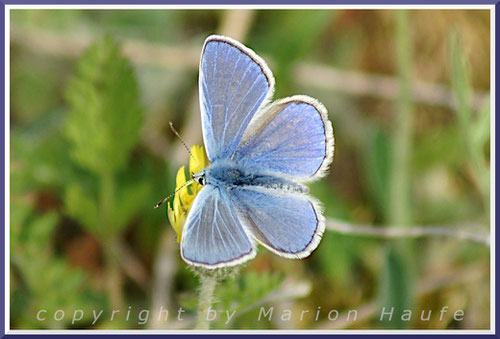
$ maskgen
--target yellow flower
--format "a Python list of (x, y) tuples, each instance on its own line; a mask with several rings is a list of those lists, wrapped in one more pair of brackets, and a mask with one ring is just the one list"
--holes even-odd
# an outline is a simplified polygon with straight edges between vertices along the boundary
[[(185, 166), (181, 166), (178, 171), (176, 178), (176, 191), (172, 203), (167, 204), (167, 208), (168, 218), (177, 235), (177, 241), (180, 242), (183, 228), (188, 213), (194, 199), (203, 186), (194, 181), (190, 184), (182, 187), (187, 181), (185, 170)], [(194, 145), (191, 148), (192, 157), (190, 157), (189, 166), (189, 179), (191, 179), (191, 175), (200, 171), (208, 165), (208, 160), (206, 159), (204, 146)]]
[(192, 173), (196, 173), (200, 171), (205, 168), (208, 161), (206, 158), (205, 153), (204, 147), (199, 145), (193, 145), (191, 148), (192, 157), (190, 157), (189, 166), (190, 172)]

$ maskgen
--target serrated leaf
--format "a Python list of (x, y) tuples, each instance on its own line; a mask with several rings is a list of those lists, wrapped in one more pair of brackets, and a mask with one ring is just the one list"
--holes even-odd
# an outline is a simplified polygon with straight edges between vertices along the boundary
[(29, 296), (20, 305), (13, 304), (12, 314), (16, 315), (16, 322), (26, 328), (39, 328), (43, 327), (54, 328), (68, 326), (71, 322), (71, 317), (66, 317), (59, 322), (47, 317), (47, 321), (41, 322), (35, 318), (39, 309), (46, 309), (48, 314), (60, 309), (71, 315), (75, 308), (82, 308), (93, 309), (97, 304), (93, 301), (97, 295), (88, 289), (88, 282), (84, 273), (78, 269), (71, 268), (65, 259), (56, 256), (51, 241), (54, 237), (59, 218), (55, 212), (37, 215), (31, 205), (19, 205), (16, 201), (14, 211), (15, 223), (22, 222), (22, 225), (15, 226), (22, 229), (21, 242), (18, 246), (12, 246), (11, 266), (22, 278), (22, 284), (18, 285), (15, 291), (17, 299), (21, 296)]
[(65, 191), (64, 202), (65, 210), (68, 215), (77, 220), (90, 232), (94, 234), (99, 234), (100, 230), (98, 229), (99, 213), (97, 203), (93, 197), (81, 186), (75, 183), (69, 185)]
[(52, 234), (56, 227), (59, 219), (58, 215), (54, 212), (50, 212), (42, 215), (34, 219), (30, 225), (29, 229), (26, 229), (26, 236), (25, 238), (28, 243), (40, 244), (45, 245), (50, 243), (51, 234)]
[[(215, 301), (212, 307), (215, 309), (233, 311), (239, 311), (261, 300), (279, 287), (283, 280), (283, 276), (277, 273), (265, 272), (261, 273), (253, 272), (248, 273), (234, 277), (228, 278), (218, 285), (215, 292)], [(197, 300), (194, 294), (181, 296), (181, 303), (182, 307), (188, 310), (195, 310), (197, 306)]]
[(11, 251), (19, 246), (22, 246), (24, 243), (22, 237), (23, 228), (24, 228), (30, 215), (32, 214), (33, 210), (33, 206), (27, 203), (21, 202), (17, 200), (12, 200), (10, 207), (10, 239)]
[(79, 61), (74, 76), (70, 81), (66, 93), (66, 99), (70, 106), (66, 124), (66, 134), (72, 146), (71, 154), (75, 161), (83, 167), (96, 173), (114, 173), (124, 167), (132, 148), (138, 140), (142, 121), (142, 110), (140, 106), (137, 81), (132, 68), (127, 59), (121, 56), (119, 46), (111, 37), (106, 36), (89, 47)]
[(140, 211), (144, 206), (145, 202), (149, 203), (148, 197), (149, 198), (151, 191), (151, 187), (149, 182), (143, 181), (123, 187), (117, 195), (115, 209), (113, 215), (113, 227), (115, 227), (115, 231), (122, 229), (132, 217)]
[[(213, 307), (218, 309), (231, 312), (235, 310), (237, 315), (239, 311), (249, 311), (253, 305), (257, 306), (256, 303), (262, 300), (272, 292), (276, 290), (284, 280), (280, 274), (268, 272), (259, 273), (255, 272), (249, 272), (236, 278), (229, 278), (217, 287), (215, 294), (217, 302)], [(224, 322), (218, 325), (225, 327)]]

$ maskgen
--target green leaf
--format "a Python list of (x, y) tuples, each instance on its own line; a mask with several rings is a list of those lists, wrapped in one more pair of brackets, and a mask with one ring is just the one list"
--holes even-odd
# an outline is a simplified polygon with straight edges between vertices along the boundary
[(91, 310), (99, 305), (94, 301), (99, 296), (89, 289), (89, 282), (86, 276), (81, 270), (70, 267), (65, 259), (57, 256), (52, 243), (60, 217), (54, 212), (37, 214), (31, 205), (14, 201), (12, 208), (13, 216), (11, 228), (15, 229), (17, 241), (11, 245), (11, 271), (20, 277), (20, 282), (10, 291), (13, 302), (12, 314), (16, 320), (14, 325), (24, 329), (45, 327), (52, 328), (68, 327), (71, 322), (71, 317), (66, 317), (60, 322), (54, 321), (53, 317), (47, 316), (47, 321), (41, 322), (36, 319), (37, 310), (45, 309), (49, 315), (60, 309), (69, 315), (76, 309), (85, 309), (87, 316), (80, 324), (89, 324)]
[(413, 285), (411, 281), (412, 273), (407, 264), (409, 259), (405, 250), (399, 246), (391, 246), (388, 250), (386, 254), (385, 270), (383, 273), (381, 281), (381, 290), (380, 311), (376, 313), (380, 316), (384, 308), (384, 312), (390, 312), (392, 307), (394, 307), (394, 312), (390, 321), (387, 314), (382, 320), (384, 328), (404, 329), (409, 326), (410, 322), (402, 319), (400, 314), (405, 310), (412, 310), (413, 291), (412, 291)]
[(76, 183), (73, 183), (68, 186), (65, 192), (64, 202), (66, 214), (79, 221), (83, 227), (93, 234), (100, 234), (99, 225), (99, 212), (96, 200), (80, 185)]
[[(467, 60), (462, 45), (461, 36), (456, 33), (450, 38), (451, 52), (452, 78), (452, 87), (457, 105), (456, 109), (458, 124), (460, 126), (462, 134), (462, 141), (473, 169), (473, 175), (483, 199), (485, 214), (489, 214), (490, 172), (489, 168), (484, 157), (483, 145), (475, 142), (477, 138), (481, 138), (481, 134), (487, 134), (481, 131), (488, 130), (489, 121), (483, 116), (481, 121), (477, 121), (473, 114), (472, 97), (472, 89), (468, 75)], [(478, 133), (479, 137), (474, 134)], [(476, 132), (477, 125), (478, 132)]]
[[(50, 254), (50, 245), (53, 233), (59, 221), (58, 215), (54, 212), (50, 212), (40, 215), (34, 216), (34, 208), (30, 203), (22, 202), (18, 200), (13, 200), (11, 207), (12, 216), (11, 217), (11, 250), (14, 257), (22, 253), (22, 255), (41, 256), (46, 256)], [(44, 249), (42, 252), (40, 248)]]
[(10, 210), (10, 241), (11, 251), (15, 248), (24, 244), (24, 242), (22, 238), (23, 228), (27, 221), (33, 211), (33, 206), (26, 202), (22, 202), (17, 199), (11, 199)]
[(69, 82), (66, 97), (70, 107), (66, 125), (66, 134), (71, 144), (71, 154), (75, 161), (83, 167), (96, 173), (114, 173), (124, 167), (131, 151), (138, 140), (142, 121), (142, 110), (140, 106), (137, 81), (133, 70), (127, 59), (121, 56), (119, 46), (110, 36), (106, 36), (89, 47), (85, 52), (78, 63), (75, 74)]
[(146, 204), (151, 205), (150, 201), (147, 199), (150, 197), (151, 189), (149, 182), (145, 181), (131, 184), (122, 188), (116, 198), (116, 202), (113, 217), (113, 227), (119, 230), (126, 226), (130, 219), (142, 209)]
[(480, 151), (490, 139), (490, 107), (488, 102), (478, 113), (477, 119), (472, 126), (472, 132), (473, 143), (476, 149)]
[[(283, 281), (283, 276), (277, 273), (265, 272), (260, 273), (254, 272), (249, 272), (236, 278), (230, 278), (217, 287), (215, 294), (218, 303), (213, 307), (222, 310), (237, 311), (235, 314), (239, 315), (252, 309), (259, 306), (257, 303), (261, 301), (272, 292), (278, 288)], [(225, 323), (220, 323), (220, 327), (225, 327)]]
[(384, 220), (387, 218), (388, 214), (389, 187), (390, 149), (389, 138), (385, 135), (381, 129), (377, 129), (368, 136), (367, 144), (362, 155), (363, 164), (362, 168), (364, 172), (364, 177), (369, 196), (373, 203)]
[(25, 239), (28, 244), (42, 245), (43, 246), (49, 244), (51, 240), (51, 236), (55, 229), (59, 220), (59, 218), (56, 212), (50, 212), (42, 215), (32, 221), (28, 230), (26, 228)]
[(463, 50), (460, 36), (457, 34), (451, 37), (451, 46), (452, 80), (452, 87), (454, 92), (457, 105), (457, 114), (460, 122), (464, 128), (469, 127), (469, 122), (472, 117), (471, 102), (472, 96), (472, 91), (470, 87), (470, 81), (468, 76), (467, 63)]

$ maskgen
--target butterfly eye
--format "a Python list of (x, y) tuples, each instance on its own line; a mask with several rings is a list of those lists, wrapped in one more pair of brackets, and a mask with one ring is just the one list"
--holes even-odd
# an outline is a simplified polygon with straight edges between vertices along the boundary
[(200, 176), (197, 178), (197, 182), (201, 185), (205, 185), (205, 177), (203, 174), (202, 176)]
[(192, 179), (196, 182), (201, 185), (205, 185), (206, 181), (205, 180), (205, 173), (202, 172), (197, 174), (192, 174)]

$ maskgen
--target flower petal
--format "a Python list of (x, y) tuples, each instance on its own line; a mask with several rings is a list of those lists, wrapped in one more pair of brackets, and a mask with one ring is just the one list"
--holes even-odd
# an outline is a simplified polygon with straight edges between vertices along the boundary
[(206, 167), (206, 163), (205, 159), (206, 159), (204, 147), (202, 146), (197, 145), (193, 145), (190, 150), (191, 150), (192, 157), (190, 157), (189, 166), (190, 173), (196, 173), (200, 171)]

